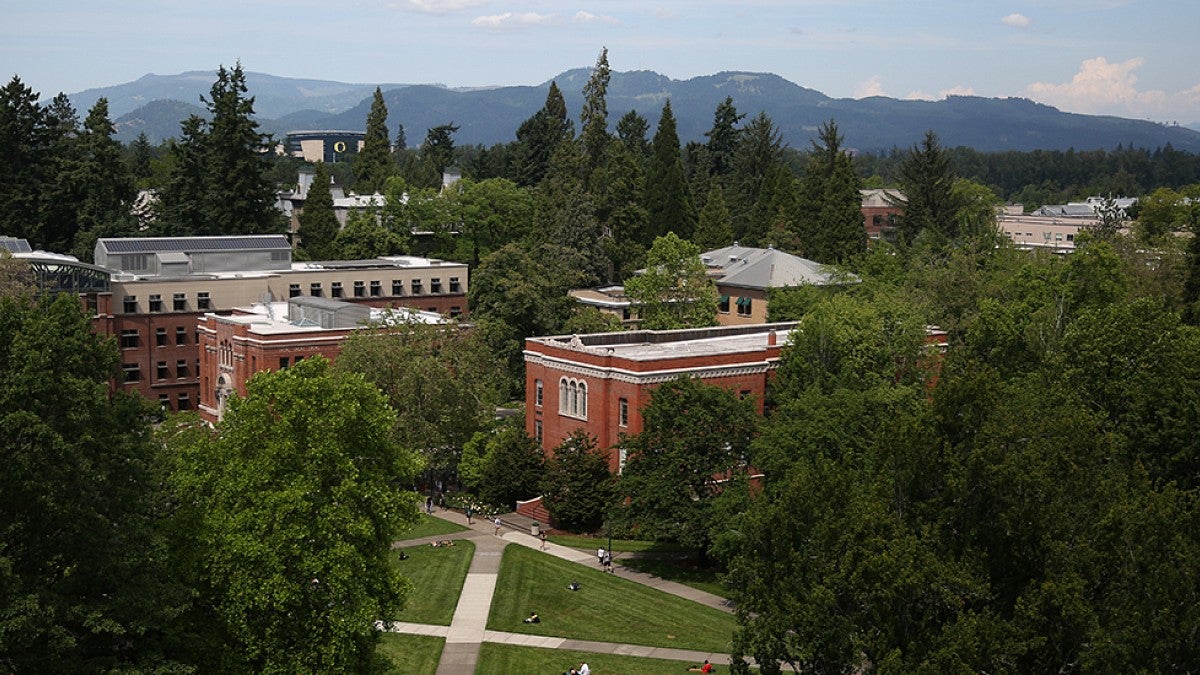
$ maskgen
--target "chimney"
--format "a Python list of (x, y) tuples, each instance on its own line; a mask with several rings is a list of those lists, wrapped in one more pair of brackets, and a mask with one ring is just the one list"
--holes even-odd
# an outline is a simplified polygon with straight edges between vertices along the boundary
[(771, 330), (768, 334), (767, 339), (767, 343), (769, 347), (777, 345), (777, 335), (775, 330)]

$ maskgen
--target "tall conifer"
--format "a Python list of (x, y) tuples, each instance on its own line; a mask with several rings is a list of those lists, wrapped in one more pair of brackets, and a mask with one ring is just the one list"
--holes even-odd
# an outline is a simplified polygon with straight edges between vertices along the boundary
[[(673, 231), (682, 238), (690, 238), (695, 227), (696, 213), (683, 166), (675, 119), (668, 99), (664, 105), (657, 129), (651, 145), (651, 160), (647, 176), (646, 197), (646, 209), (648, 213), (651, 233), (657, 237)], [(651, 242), (643, 242), (648, 246)]]

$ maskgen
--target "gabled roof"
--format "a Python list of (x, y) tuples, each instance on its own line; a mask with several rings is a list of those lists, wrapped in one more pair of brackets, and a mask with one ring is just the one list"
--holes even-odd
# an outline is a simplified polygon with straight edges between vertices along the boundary
[(812, 285), (821, 286), (845, 283), (857, 283), (858, 279), (852, 276), (848, 278), (837, 277), (825, 266), (810, 260), (771, 248), (764, 249), (741, 246), (735, 243), (734, 245), (702, 253), (700, 257), (719, 285), (758, 289)]
[(97, 246), (103, 246), (108, 253), (123, 254), (129, 253), (192, 252), (250, 250), (286, 250), (291, 248), (285, 235), (272, 235), (219, 236), (209, 237), (143, 237), (121, 238), (100, 238), (97, 242)]

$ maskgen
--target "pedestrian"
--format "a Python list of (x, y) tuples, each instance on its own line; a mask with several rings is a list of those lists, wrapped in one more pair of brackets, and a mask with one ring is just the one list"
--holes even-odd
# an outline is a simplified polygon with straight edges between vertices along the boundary
[(433, 500), (432, 496), (428, 496), (426, 500), (426, 508), (427, 514), (432, 514), (433, 510)]
[(494, 521), (494, 536), (500, 536), (500, 531), (502, 524), (501, 519), (497, 516)]
[(602, 561), (603, 570), (609, 573), (613, 573), (612, 556), (610, 551), (606, 551), (603, 556)]
[(603, 547), (599, 547), (597, 551), (598, 564), (603, 566), (603, 562), (606, 551)]
[(467, 519), (468, 525), (472, 525), (473, 511), (469, 505), (465, 510), (465, 514)]
[(448, 508), (445, 497), (444, 493), (439, 493), (439, 502), (442, 512), (446, 511)]
[(547, 536), (545, 531), (540, 531), (540, 537), (541, 545), (540, 550), (545, 551), (546, 549), (546, 544)]
[(579, 667), (577, 671), (579, 675), (590, 675), (590, 668), (586, 662), (581, 662)]

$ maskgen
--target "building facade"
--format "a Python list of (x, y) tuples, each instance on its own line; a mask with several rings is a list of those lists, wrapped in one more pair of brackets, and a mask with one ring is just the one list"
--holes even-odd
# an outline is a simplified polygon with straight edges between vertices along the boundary
[(467, 265), (426, 258), (397, 256), (355, 261), (292, 262), (290, 245), (284, 235), (268, 236), (104, 239), (97, 241), (96, 262), (112, 270), (108, 293), (97, 296), (94, 330), (117, 338), (121, 353), (123, 387), (173, 410), (195, 410), (201, 394), (199, 324), (204, 314), (301, 297), (324, 298), (380, 308), (403, 307), (434, 312), (455, 318), (466, 317)]
[(526, 385), (526, 431), (548, 455), (572, 432), (581, 429), (595, 437), (601, 448), (619, 448), (609, 456), (610, 470), (621, 471), (625, 458), (619, 447), (622, 435), (633, 435), (642, 431), (642, 412), (656, 386), (681, 376), (693, 377), (755, 399), (761, 415), (768, 380), (777, 365), (781, 350), (796, 323), (782, 323), (667, 331), (637, 331), (576, 336), (533, 337), (525, 341)]

